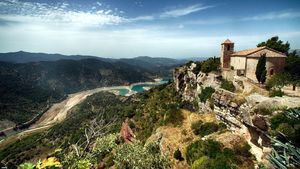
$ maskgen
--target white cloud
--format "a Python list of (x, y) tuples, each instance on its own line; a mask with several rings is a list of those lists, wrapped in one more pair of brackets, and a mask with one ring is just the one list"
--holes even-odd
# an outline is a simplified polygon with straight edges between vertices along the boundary
[(160, 16), (161, 18), (178, 17), (188, 15), (192, 13), (193, 13), (203, 10), (214, 7), (215, 6), (204, 6), (200, 4), (194, 4), (196, 5), (192, 5), (184, 8), (179, 8), (171, 10), (170, 10), (163, 12)]
[(254, 20), (254, 21), (265, 20), (281, 19), (298, 18), (300, 17), (300, 12), (282, 11), (284, 12), (273, 12), (260, 15), (253, 16), (249, 17), (242, 18), (241, 20), (245, 21)]
[[(26, 2), (22, 2), (17, 0), (4, 0), (0, 5), (0, 19), (16, 22), (27, 24), (33, 24), (38, 23), (51, 25), (58, 26), (69, 26), (85, 27), (109, 25), (116, 25), (124, 21), (125, 18), (117, 14), (118, 11), (113, 12), (112, 10), (108, 9), (100, 8), (95, 6), (89, 11), (82, 11), (68, 8), (69, 4), (63, 3), (57, 4), (53, 6), (43, 3)], [(97, 1), (98, 6), (102, 6), (98, 3)]]

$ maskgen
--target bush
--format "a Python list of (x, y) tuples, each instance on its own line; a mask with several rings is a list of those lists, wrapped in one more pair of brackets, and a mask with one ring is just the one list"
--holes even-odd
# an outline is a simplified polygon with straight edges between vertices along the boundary
[(194, 169), (207, 169), (209, 166), (210, 161), (209, 157), (205, 156), (203, 156), (197, 160), (193, 163), (191, 168)]
[(225, 79), (222, 79), (221, 82), (221, 86), (219, 86), (223, 89), (233, 92), (235, 91), (235, 87), (232, 82)]
[(187, 147), (186, 158), (186, 159), (189, 164), (193, 164), (196, 160), (203, 156), (207, 156), (210, 158), (214, 158), (218, 155), (217, 154), (221, 152), (222, 144), (219, 142), (213, 140), (209, 140), (201, 141), (203, 140), (199, 140), (197, 141), (192, 143)]
[(191, 129), (192, 127), (193, 132), (195, 135), (199, 135), (203, 137), (203, 136), (208, 135), (214, 132), (217, 132), (219, 129), (219, 125), (215, 123), (212, 122), (204, 123), (200, 120), (201, 121), (198, 121), (192, 124)]
[(108, 134), (108, 135), (101, 137), (97, 138), (95, 144), (94, 149), (93, 147), (93, 152), (97, 154), (104, 155), (108, 153), (117, 146), (118, 138), (119, 140), (118, 134)]
[(281, 97), (285, 94), (284, 93), (282, 90), (278, 89), (279, 90), (271, 90), (269, 94), (270, 97), (277, 97), (275, 96)]
[(182, 154), (180, 150), (178, 148), (174, 153), (174, 158), (180, 161), (183, 161), (184, 159), (182, 156)]
[(289, 138), (293, 138), (295, 135), (295, 130), (292, 126), (287, 123), (281, 123), (276, 129), (276, 131), (281, 133), (285, 135), (285, 136)]
[(202, 62), (201, 67), (201, 71), (205, 73), (208, 73), (212, 71), (218, 71), (220, 64), (220, 60), (221, 59), (217, 58), (213, 57), (215, 58), (210, 58), (205, 61)]
[(215, 91), (215, 89), (211, 87), (204, 87), (206, 88), (202, 89), (200, 95), (199, 93), (199, 98), (201, 102), (206, 102), (207, 99), (211, 98), (212, 95)]
[[(132, 144), (124, 144), (117, 148), (116, 151), (114, 161), (116, 167), (119, 168), (136, 168), (143, 169), (154, 168), (161, 169), (166, 168), (169, 166), (169, 162), (167, 158), (163, 156), (162, 156), (160, 151), (158, 153), (156, 150), (160, 150), (158, 143), (151, 143), (155, 145), (153, 145), (143, 146), (140, 142), (136, 142)], [(156, 151), (153, 151), (153, 147), (155, 150)]]

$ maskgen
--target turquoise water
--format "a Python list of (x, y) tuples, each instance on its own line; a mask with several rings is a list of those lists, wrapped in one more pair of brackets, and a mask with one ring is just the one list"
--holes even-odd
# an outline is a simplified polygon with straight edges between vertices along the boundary
[(129, 91), (128, 89), (119, 89), (119, 93), (121, 96), (125, 96)]
[(134, 85), (132, 88), (132, 90), (137, 92), (141, 92), (145, 91), (144, 88), (145, 87), (151, 87), (163, 84), (168, 83), (168, 81), (164, 80), (160, 81), (159, 83), (155, 84), (142, 84)]
[[(131, 90), (132, 89), (134, 91), (139, 93), (140, 92), (146, 91), (144, 89), (144, 87), (151, 87), (167, 83), (169, 82), (167, 80), (163, 80), (158, 83), (156, 84), (139, 84), (132, 86)], [(125, 96), (129, 91), (128, 89), (119, 89), (119, 93), (121, 96)]]

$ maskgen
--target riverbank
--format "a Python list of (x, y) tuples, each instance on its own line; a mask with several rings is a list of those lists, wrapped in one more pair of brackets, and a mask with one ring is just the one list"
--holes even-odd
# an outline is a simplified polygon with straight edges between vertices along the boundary
[[(38, 133), (46, 130), (50, 128), (54, 125), (63, 121), (67, 116), (69, 111), (75, 106), (79, 104), (87, 98), (87, 97), (96, 93), (105, 91), (112, 92), (120, 96), (120, 90), (128, 90), (128, 92), (123, 96), (128, 96), (137, 93), (137, 91), (132, 90), (133, 87), (139, 85), (149, 85), (156, 86), (154, 85), (164, 84), (160, 81), (156, 81), (154, 82), (141, 82), (132, 84), (128, 86), (122, 86), (102, 87), (98, 88), (79, 92), (73, 94), (69, 94), (66, 99), (59, 103), (57, 103), (51, 106), (40, 118), (37, 122), (32, 125), (27, 129), (10, 136), (7, 137), (0, 141), (0, 149), (11, 143), (21, 139), (35, 133)], [(119, 91), (119, 92), (115, 92), (115, 91)]]

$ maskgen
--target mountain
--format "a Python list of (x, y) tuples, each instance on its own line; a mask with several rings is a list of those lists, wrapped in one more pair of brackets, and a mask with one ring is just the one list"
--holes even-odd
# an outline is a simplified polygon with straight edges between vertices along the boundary
[(0, 54), (0, 61), (6, 62), (19, 63), (37, 62), (42, 61), (55, 61), (63, 59), (67, 59), (76, 60), (92, 58), (98, 58), (94, 56), (70, 55), (72, 56), (70, 56), (58, 54), (54, 54), (38, 53), (32, 53), (21, 51), (17, 52), (1, 53)]
[(144, 69), (138, 67), (134, 67), (123, 62), (118, 61), (111, 63), (106, 62), (96, 59), (83, 59), (81, 60), (68, 60), (48, 61), (24, 63), (16, 63), (0, 62), (0, 119), (5, 119), (17, 123), (21, 123), (30, 119), (34, 116), (45, 110), (47, 106), (64, 98), (66, 94), (72, 93), (93, 88), (106, 86), (121, 85), (143, 81), (150, 81), (153, 74)]
[(182, 64), (187, 62), (187, 60), (183, 59), (160, 58), (156, 58), (147, 56), (141, 56), (133, 58), (121, 58), (123, 59), (104, 58), (95, 56), (79, 55), (66, 55), (56, 54), (36, 53), (32, 53), (21, 51), (17, 52), (5, 53), (0, 53), (0, 61), (6, 62), (17, 63), (27, 63), (31, 62), (50, 61), (57, 61), (63, 59), (73, 60), (90, 59), (94, 59), (102, 61), (111, 63), (122, 62), (132, 66), (147, 70), (161, 76), (169, 76), (170, 74), (170, 70), (175, 67)]

